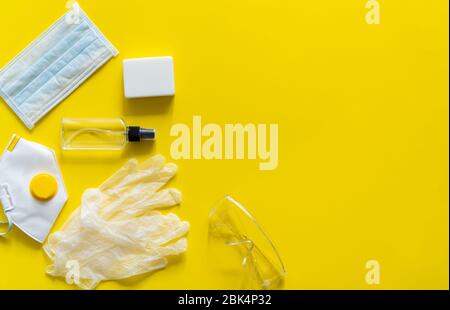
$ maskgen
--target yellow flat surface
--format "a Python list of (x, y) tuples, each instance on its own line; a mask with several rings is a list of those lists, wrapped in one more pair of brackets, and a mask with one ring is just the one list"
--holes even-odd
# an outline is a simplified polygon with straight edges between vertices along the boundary
[[(367, 25), (365, 0), (337, 1), (252, 0), (216, 1), (79, 0), (82, 7), (117, 48), (120, 53), (49, 114), (30, 133), (4, 102), (0, 103), (0, 145), (6, 146), (13, 133), (55, 148), (70, 197), (52, 231), (58, 230), (79, 203), (82, 191), (97, 186), (131, 157), (141, 159), (160, 152), (170, 160), (170, 127), (176, 123), (192, 124), (192, 115), (201, 115), (204, 123), (279, 123), (279, 165), (274, 171), (260, 171), (256, 160), (178, 160), (179, 173), (170, 185), (180, 189), (184, 195), (182, 205), (172, 210), (191, 224), (188, 252), (164, 270), (135, 279), (101, 284), (100, 289), (236, 289), (233, 277), (215, 273), (216, 261), (209, 259), (207, 240), (209, 208), (225, 193), (231, 194), (251, 209), (277, 245), (287, 267), (286, 289), (448, 289), (449, 264), (448, 161), (448, 0), (418, 1), (381, 1), (381, 25)], [(159, 135), (156, 144), (134, 146), (115, 156), (80, 157), (64, 154), (60, 149), (60, 121), (62, 117), (123, 117), (128, 123), (157, 128)], [(5, 64), (65, 12), (65, 0), (5, 0), (0, 2), (0, 67)], [(15, 228), (6, 239), (0, 239), (0, 289), (71, 289), (64, 281), (46, 276), (44, 270), (49, 262), (39, 245)], [(121, 62), (125, 58), (172, 55), (175, 62), (176, 97), (124, 100)], [(372, 258), (381, 264), (380, 285), (366, 284), (366, 262)]]

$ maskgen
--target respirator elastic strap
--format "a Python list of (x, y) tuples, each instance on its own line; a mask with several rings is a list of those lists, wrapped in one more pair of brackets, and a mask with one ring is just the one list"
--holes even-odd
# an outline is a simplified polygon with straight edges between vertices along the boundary
[(7, 222), (3, 221), (0, 221), (0, 224), (7, 224), (8, 226), (7, 230), (5, 231), (0, 231), (0, 236), (3, 236), (9, 233), (12, 228), (13, 224), (13, 222), (10, 213), (14, 208), (13, 202), (10, 194), (8, 185), (6, 184), (0, 184), (0, 204), (6, 217)]

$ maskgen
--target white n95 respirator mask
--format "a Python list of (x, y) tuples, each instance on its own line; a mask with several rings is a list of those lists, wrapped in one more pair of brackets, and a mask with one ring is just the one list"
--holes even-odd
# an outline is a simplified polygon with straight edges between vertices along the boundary
[(98, 69), (110, 59), (119, 53), (83, 11), (76, 2), (72, 8), (0, 71), (0, 95), (30, 130), (46, 114), (63, 100)]
[(0, 211), (3, 210), (5, 221), (0, 222), (7, 225), (7, 229), (2, 231), (0, 235), (6, 235), (14, 225), (38, 242), (43, 243), (68, 197), (54, 151), (40, 144), (28, 141), (15, 135), (10, 142), (0, 160)]

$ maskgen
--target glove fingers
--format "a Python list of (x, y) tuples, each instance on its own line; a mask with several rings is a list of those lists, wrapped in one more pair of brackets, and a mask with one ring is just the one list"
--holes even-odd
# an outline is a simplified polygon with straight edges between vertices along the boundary
[(135, 160), (133, 159), (129, 161), (98, 188), (102, 191), (106, 191), (114, 188), (116, 189), (120, 189), (142, 182), (153, 182), (161, 180), (165, 183), (169, 180), (171, 176), (168, 179), (164, 181), (160, 175), (161, 171), (168, 170), (172, 172), (172, 176), (177, 172), (172, 170), (174, 170), (172, 165), (169, 165), (168, 169), (165, 169), (165, 158), (161, 155), (156, 155), (143, 162), (140, 164)]
[(117, 185), (133, 171), (137, 168), (138, 164), (137, 160), (133, 159), (131, 159), (115, 173), (106, 180), (103, 184), (99, 186), (99, 191), (104, 191)]
[(114, 221), (119, 220), (124, 220), (128, 218), (137, 217), (145, 215), (154, 210), (164, 208), (171, 207), (177, 205), (181, 202), (181, 192), (176, 189), (166, 189), (156, 193), (153, 195), (135, 196), (136, 199), (132, 201), (127, 201), (124, 208), (118, 212), (113, 214), (109, 213), (113, 210), (108, 210), (104, 213), (104, 217)]
[(138, 165), (138, 167), (140, 170), (144, 170), (153, 169), (154, 167), (158, 167), (160, 169), (164, 164), (166, 160), (165, 157), (159, 154), (158, 154), (142, 162)]
[(147, 216), (143, 216), (139, 218), (133, 218), (121, 221), (116, 221), (108, 222), (108, 230), (113, 231), (115, 235), (122, 236), (122, 239), (125, 238), (138, 247), (143, 247), (148, 248), (157, 247), (171, 242), (187, 234), (190, 228), (189, 223), (180, 221), (180, 219), (174, 214), (163, 215), (156, 211), (153, 211), (153, 213)]
[(169, 163), (160, 167), (153, 167), (152, 169), (142, 170), (137, 170), (131, 173), (114, 186), (112, 186), (105, 191), (106, 194), (114, 198), (123, 197), (124, 195), (129, 196), (131, 191), (138, 192), (148, 192), (149, 194), (154, 193), (166, 184), (176, 173), (178, 168), (175, 164)]
[(159, 224), (152, 229), (148, 231), (147, 235), (147, 239), (152, 246), (156, 245), (160, 246), (166, 244), (183, 236), (189, 232), (190, 226), (188, 222), (182, 222), (176, 215), (172, 214), (162, 215)]
[(168, 256), (178, 255), (187, 251), (187, 242), (186, 238), (182, 238), (173, 243), (166, 246), (160, 248), (161, 255)]
[(118, 263), (118, 267), (111, 271), (108, 275), (108, 279), (112, 279), (117, 280), (127, 278), (156, 270), (161, 269), (167, 266), (168, 262), (167, 258), (162, 256), (153, 256), (145, 253), (140, 255), (130, 255), (126, 256), (123, 260)]

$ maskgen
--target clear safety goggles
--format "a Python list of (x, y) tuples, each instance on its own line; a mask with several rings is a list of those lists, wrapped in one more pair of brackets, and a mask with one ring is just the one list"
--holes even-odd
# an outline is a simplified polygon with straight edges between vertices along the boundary
[(251, 214), (242, 204), (227, 195), (216, 204), (212, 208), (210, 212), (210, 237), (220, 239), (228, 248), (233, 248), (241, 258), (241, 264), (248, 276), (245, 288), (254, 289), (274, 289), (280, 287), (286, 274), (286, 270), (279, 254), (274, 244)]

